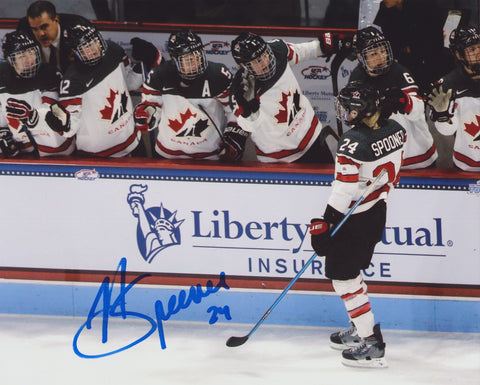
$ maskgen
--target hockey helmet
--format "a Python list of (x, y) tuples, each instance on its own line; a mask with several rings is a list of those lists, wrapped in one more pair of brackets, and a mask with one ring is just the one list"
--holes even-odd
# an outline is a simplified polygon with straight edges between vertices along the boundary
[(186, 80), (192, 80), (203, 74), (206, 70), (208, 64), (205, 51), (200, 37), (190, 30), (180, 30), (182, 31), (172, 33), (168, 40), (167, 48), (171, 58), (175, 61), (179, 75)]
[(4, 57), (17, 73), (19, 77), (26, 78), (32, 78), (37, 75), (41, 64), (41, 59), (40, 48), (34, 40), (24, 33), (20, 31), (13, 31), (5, 35), (3, 39), (2, 46)]
[(460, 27), (452, 31), (449, 37), (449, 45), (450, 49), (456, 57), (469, 73), (476, 76), (480, 76), (480, 34), (478, 28), (471, 26), (473, 27)]
[(94, 66), (98, 64), (105, 55), (107, 50), (107, 44), (96, 27), (92, 25), (86, 25), (79, 24), (69, 27), (64, 30), (64, 37), (67, 44), (73, 51), (75, 54), (77, 59), (82, 63), (89, 66)]
[(351, 81), (341, 90), (335, 100), (336, 117), (350, 126), (354, 126), (365, 118), (368, 118), (372, 116), (379, 110), (380, 100), (380, 95), (378, 90), (367, 83), (360, 81)]
[(358, 30), (353, 40), (353, 45), (359, 61), (367, 73), (371, 76), (377, 76), (388, 72), (394, 60), (391, 45), (381, 31), (372, 26), (370, 26), (359, 30)]
[(265, 42), (260, 36), (249, 32), (244, 32), (232, 41), (231, 48), (232, 55), (237, 64), (247, 69), (256, 79), (264, 81), (271, 79), (275, 75), (276, 69), (276, 60), (270, 45)]

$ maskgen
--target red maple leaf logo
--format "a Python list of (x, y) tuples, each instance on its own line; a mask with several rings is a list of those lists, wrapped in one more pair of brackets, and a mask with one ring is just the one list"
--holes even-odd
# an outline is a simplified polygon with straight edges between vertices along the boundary
[(171, 120), (169, 119), (168, 123), (171, 128), (176, 132), (177, 132), (182, 129), (182, 128), (188, 119), (192, 117), (196, 117), (197, 115), (198, 114), (194, 114), (189, 110), (191, 109), (187, 109), (185, 113), (181, 113), (180, 116), (180, 121), (176, 119), (175, 120)]
[(15, 119), (7, 118), (7, 119), (9, 126), (16, 130), (19, 130), (21, 127), (21, 122), (19, 120)]
[(465, 131), (470, 135), (475, 138), (479, 135), (480, 129), (480, 117), (477, 115), (475, 115), (476, 123), (474, 122), (469, 123), (465, 123)]
[(276, 118), (278, 123), (286, 123), (288, 120), (288, 115), (287, 104), (288, 98), (291, 94), (290, 92), (286, 94), (282, 92), (282, 99), (279, 103), (282, 108), (278, 110), (280, 111), (274, 116)]
[(110, 90), (110, 95), (107, 99), (108, 104), (101, 110), (100, 111), (102, 119), (109, 120), (111, 120), (113, 112), (114, 103), (116, 95), (118, 95), (118, 91), (116, 92), (111, 89)]

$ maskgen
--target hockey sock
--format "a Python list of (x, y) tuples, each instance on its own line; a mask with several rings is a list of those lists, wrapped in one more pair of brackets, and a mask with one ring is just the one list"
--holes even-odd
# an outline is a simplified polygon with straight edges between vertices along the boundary
[(355, 278), (348, 280), (331, 280), (335, 291), (342, 299), (351, 320), (357, 328), (357, 332), (360, 337), (365, 338), (373, 334), (374, 321), (374, 317), (368, 297), (367, 292), (367, 286), (360, 275)]

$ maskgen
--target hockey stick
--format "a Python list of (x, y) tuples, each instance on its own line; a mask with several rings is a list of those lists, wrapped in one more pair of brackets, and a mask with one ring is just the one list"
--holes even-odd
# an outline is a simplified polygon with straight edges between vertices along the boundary
[(22, 128), (21, 131), (25, 132), (29, 141), (33, 148), (33, 150), (32, 152), (35, 157), (35, 158), (39, 158), (40, 156), (38, 148), (38, 145), (33, 135), (29, 129), (26, 124), (22, 124)]
[(208, 118), (212, 123), (216, 130), (222, 140), (223, 142), (224, 140), (224, 139), (223, 135), (214, 121), (207, 112), (205, 108), (201, 105), (199, 104), (198, 106), (202, 111)]
[[(341, 64), (349, 55), (348, 51), (341, 51), (336, 54), (332, 61), (330, 70), (332, 79), (332, 90), (335, 98), (338, 94), (339, 90), (338, 89), (338, 72), (340, 68)], [(338, 136), (342, 136), (343, 132), (343, 128), (342, 123), (340, 119), (336, 118)]]
[[(230, 347), (236, 347), (245, 343), (258, 328), (295, 283), (313, 261), (318, 256), (315, 252), (298, 273), (291, 281), (272, 305), (247, 335), (240, 337), (232, 336), (227, 340), (226, 345)], [(372, 193), (376, 185), (388, 170), (382, 169), (380, 173), (367, 188), (360, 198), (356, 202), (352, 208), (348, 212), (342, 220), (331, 233), (332, 238), (358, 206), (366, 197)]]

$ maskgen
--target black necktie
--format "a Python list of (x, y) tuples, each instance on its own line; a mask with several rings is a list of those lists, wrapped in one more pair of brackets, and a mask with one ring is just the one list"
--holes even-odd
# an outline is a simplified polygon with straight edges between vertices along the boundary
[(57, 67), (56, 50), (56, 49), (52, 44), (50, 47), (50, 54), (49, 63)]

